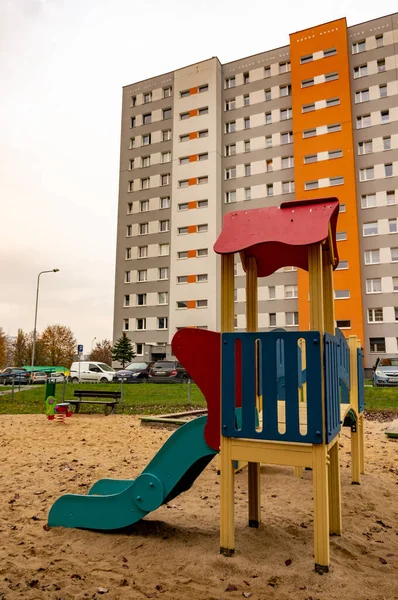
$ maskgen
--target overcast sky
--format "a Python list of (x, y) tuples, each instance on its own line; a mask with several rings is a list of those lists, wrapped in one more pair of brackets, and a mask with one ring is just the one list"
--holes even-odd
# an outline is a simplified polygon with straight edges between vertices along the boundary
[(397, 10), (396, 0), (386, 0), (381, 4), (368, 0), (322, 2), (318, 0), (287, 0), (280, 2), (253, 0), (168, 0), (0, 0), (0, 194), (1, 202), (0, 235), (1, 268), (0, 273), (0, 325), (9, 335), (15, 335), (18, 328), (33, 330), (36, 277), (40, 270), (59, 268), (61, 272), (41, 276), (38, 329), (43, 330), (46, 325), (58, 323), (70, 326), (79, 342), (89, 351), (93, 339), (111, 338), (112, 332), (121, 104), (122, 86), (214, 56), (223, 63), (290, 43), (289, 33), (346, 15), (349, 26)]

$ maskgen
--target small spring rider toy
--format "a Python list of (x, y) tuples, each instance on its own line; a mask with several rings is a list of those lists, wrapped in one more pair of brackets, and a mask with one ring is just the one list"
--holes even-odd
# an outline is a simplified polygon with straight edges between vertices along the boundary
[(52, 396), (48, 396), (46, 399), (46, 414), (48, 419), (60, 423), (66, 423), (65, 419), (72, 416), (72, 412), (70, 409), (69, 403), (61, 403), (57, 404), (56, 399)]

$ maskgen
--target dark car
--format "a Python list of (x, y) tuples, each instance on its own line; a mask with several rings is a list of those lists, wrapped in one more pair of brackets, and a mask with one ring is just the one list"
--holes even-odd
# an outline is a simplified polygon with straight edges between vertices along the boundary
[(0, 383), (6, 385), (11, 385), (14, 380), (14, 384), (28, 384), (30, 379), (30, 374), (26, 370), (22, 368), (17, 368), (9, 367), (5, 369), (0, 374)]
[(145, 362), (140, 363), (132, 363), (124, 369), (117, 371), (113, 378), (113, 382), (119, 382), (123, 379), (125, 383), (142, 383), (147, 381), (149, 374), (149, 370), (150, 364)]
[(155, 362), (149, 370), (149, 382), (154, 383), (187, 383), (189, 378), (188, 374), (184, 367), (180, 363), (176, 361), (163, 360)]

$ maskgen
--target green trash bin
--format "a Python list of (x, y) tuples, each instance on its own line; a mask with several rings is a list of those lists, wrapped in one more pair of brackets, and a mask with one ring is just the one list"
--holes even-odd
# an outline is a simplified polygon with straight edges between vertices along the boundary
[(55, 396), (56, 386), (56, 382), (50, 379), (46, 381), (45, 398), (46, 399), (50, 396), (56, 397)]

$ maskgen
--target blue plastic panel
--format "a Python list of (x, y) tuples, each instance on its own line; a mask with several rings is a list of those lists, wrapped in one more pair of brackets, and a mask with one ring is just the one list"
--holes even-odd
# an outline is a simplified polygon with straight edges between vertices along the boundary
[(338, 346), (339, 374), (340, 385), (341, 395), (341, 403), (348, 404), (350, 400), (349, 396), (350, 384), (350, 358), (349, 347), (346, 339), (340, 329), (336, 328), (335, 333), (335, 337), (337, 338)]
[[(311, 443), (322, 443), (322, 363), (320, 349), (320, 333), (315, 331), (297, 332), (274, 331), (265, 333), (260, 332), (226, 333), (222, 334), (222, 435), (229, 437), (277, 441)], [(305, 339), (306, 357), (307, 404), (307, 431), (304, 435), (300, 433), (299, 420), (299, 362), (298, 339)], [(237, 343), (241, 343), (242, 353), (242, 420), (239, 428), (236, 424), (235, 418), (236, 378), (236, 361), (235, 356)], [(280, 388), (279, 381), (284, 377), (284, 393), (286, 420), (286, 429), (284, 433), (278, 432), (278, 404)], [(263, 406), (263, 427), (261, 431), (256, 430), (256, 380), (261, 382), (261, 387)], [(256, 373), (256, 361), (258, 365), (258, 373)]]
[(327, 443), (331, 442), (340, 430), (340, 379), (339, 375), (340, 363), (341, 340), (337, 337), (326, 333), (324, 336), (324, 351), (325, 385), (325, 401), (326, 437)]
[(364, 355), (362, 349), (357, 348), (357, 358), (358, 380), (358, 404), (359, 412), (363, 412), (365, 407), (364, 394)]

